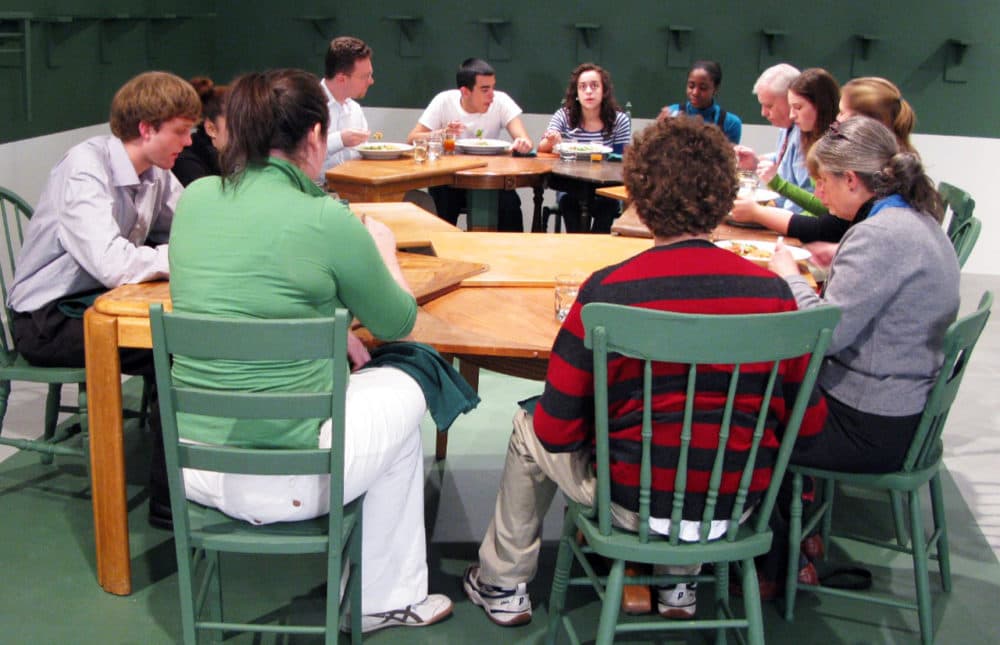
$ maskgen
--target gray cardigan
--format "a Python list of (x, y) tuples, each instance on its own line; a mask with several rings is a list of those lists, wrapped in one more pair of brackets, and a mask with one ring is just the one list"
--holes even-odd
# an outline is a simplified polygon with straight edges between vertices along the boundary
[(826, 303), (839, 306), (843, 311), (818, 380), (821, 389), (846, 405), (867, 413), (889, 416), (903, 416), (921, 413), (942, 360), (941, 348), (946, 327), (955, 320), (959, 305), (959, 269), (954, 248), (935, 219), (908, 208), (887, 207), (868, 219), (850, 228), (843, 238), (832, 264), (822, 296), (817, 295), (801, 276), (786, 277), (801, 309)]

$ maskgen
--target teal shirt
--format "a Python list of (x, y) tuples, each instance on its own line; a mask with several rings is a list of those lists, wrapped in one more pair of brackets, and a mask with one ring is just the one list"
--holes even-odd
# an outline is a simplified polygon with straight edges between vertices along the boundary
[[(171, 295), (174, 311), (248, 318), (305, 318), (331, 316), (336, 308), (346, 308), (376, 336), (390, 340), (406, 336), (414, 325), (417, 309), (415, 300), (393, 280), (365, 226), (342, 204), (326, 195), (294, 165), (272, 157), (265, 165), (248, 168), (240, 182), (222, 189), (220, 177), (207, 177), (192, 183), (180, 199), (173, 224), (169, 249)], [(286, 389), (317, 390), (330, 386), (326, 361), (270, 362), (252, 365), (176, 358), (173, 373), (183, 383), (224, 388)], [(247, 447), (316, 447), (320, 420), (288, 421), (212, 419), (183, 415), (179, 420), (181, 436), (196, 441)]]

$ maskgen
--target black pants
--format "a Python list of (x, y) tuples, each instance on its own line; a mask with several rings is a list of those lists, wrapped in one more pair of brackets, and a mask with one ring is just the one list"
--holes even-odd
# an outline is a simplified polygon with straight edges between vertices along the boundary
[(566, 232), (571, 233), (583, 232), (602, 233), (609, 233), (614, 219), (618, 217), (620, 209), (619, 201), (596, 195), (590, 204), (588, 211), (591, 220), (590, 230), (580, 231), (580, 221), (582, 210), (579, 200), (571, 194), (560, 193), (558, 204), (566, 226)]
[[(31, 313), (13, 312), (12, 333), (16, 350), (34, 365), (46, 367), (85, 367), (83, 319), (65, 316), (56, 303), (52, 302)], [(142, 376), (149, 385), (150, 405), (149, 421), (152, 437), (150, 473), (150, 494), (153, 499), (169, 504), (169, 496), (162, 440), (162, 430), (155, 381), (153, 358), (151, 350), (137, 349), (119, 349), (121, 369), (124, 374)]]
[[(823, 429), (817, 436), (800, 438), (794, 447), (790, 460), (791, 464), (852, 473), (880, 473), (900, 470), (919, 423), (921, 414), (897, 417), (868, 414), (851, 407), (826, 394), (829, 413)], [(787, 567), (789, 512), (791, 501), (791, 476), (787, 475), (782, 484), (770, 522), (774, 535), (771, 551), (757, 561), (762, 575), (772, 580), (783, 581)], [(804, 503), (804, 518), (809, 514), (809, 504)], [(811, 492), (811, 487), (807, 482), (807, 492)]]
[[(467, 207), (466, 189), (457, 189), (450, 186), (437, 186), (427, 189), (434, 200), (437, 216), (456, 226), (459, 213)], [(520, 198), (514, 190), (500, 190), (498, 197), (498, 231), (511, 232), (524, 232)]]

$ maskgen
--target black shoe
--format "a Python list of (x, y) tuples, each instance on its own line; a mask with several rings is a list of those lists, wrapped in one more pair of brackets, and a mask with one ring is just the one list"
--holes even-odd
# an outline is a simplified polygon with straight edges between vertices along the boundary
[(153, 527), (173, 532), (172, 512), (169, 503), (165, 503), (152, 498), (149, 501), (149, 511), (148, 522)]

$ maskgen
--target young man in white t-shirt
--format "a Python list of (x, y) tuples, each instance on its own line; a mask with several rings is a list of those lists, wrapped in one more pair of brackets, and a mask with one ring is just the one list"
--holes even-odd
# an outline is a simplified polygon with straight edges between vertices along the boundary
[[(456, 75), (457, 89), (443, 91), (434, 97), (408, 136), (409, 143), (416, 137), (437, 130), (447, 130), (455, 133), (457, 138), (498, 138), (504, 128), (512, 139), (512, 151), (527, 153), (535, 147), (520, 118), (522, 110), (506, 93), (495, 90), (496, 81), (494, 69), (484, 60), (472, 58), (463, 62)], [(466, 205), (466, 191), (447, 186), (429, 188), (436, 205), (438, 216), (455, 225), (459, 213)], [(499, 196), (498, 215), (498, 229), (502, 231), (523, 231), (520, 200), (514, 191), (501, 191)]]

